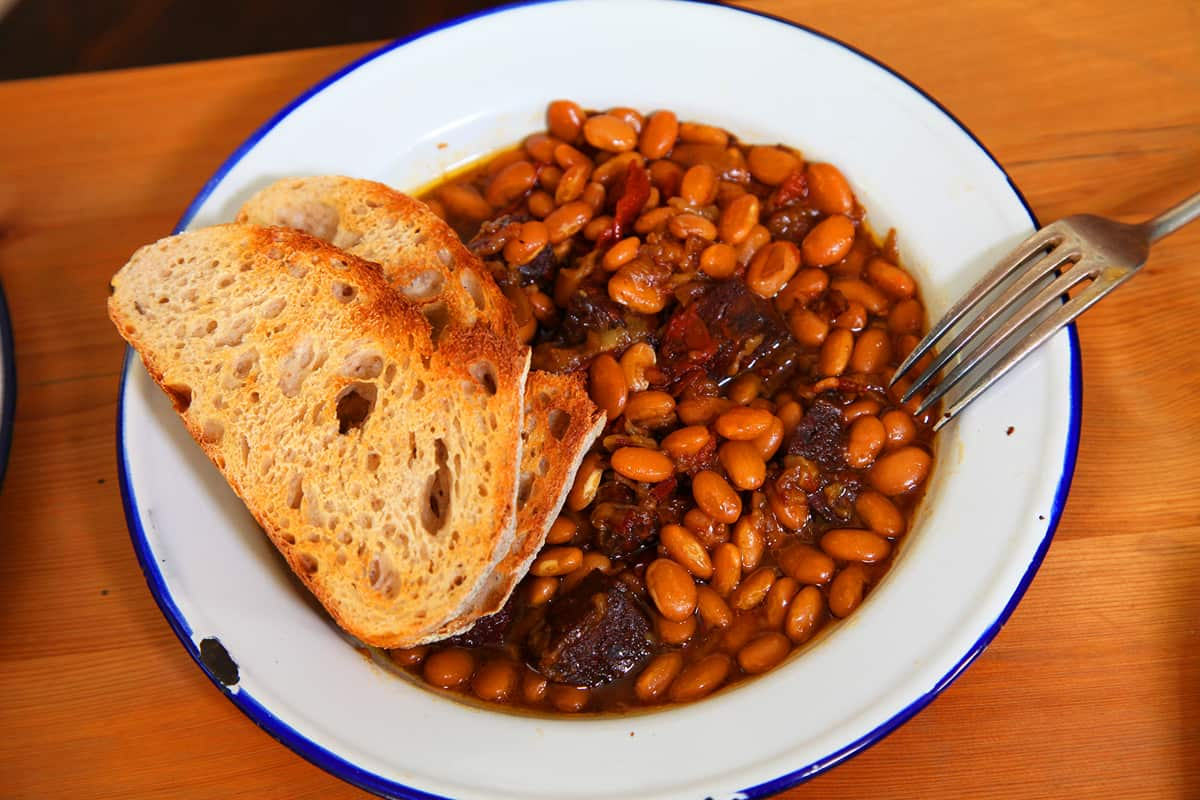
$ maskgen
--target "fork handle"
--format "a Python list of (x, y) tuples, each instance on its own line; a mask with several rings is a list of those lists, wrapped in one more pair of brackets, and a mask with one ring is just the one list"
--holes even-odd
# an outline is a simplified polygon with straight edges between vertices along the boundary
[(1168, 210), (1147, 221), (1142, 224), (1151, 243), (1155, 242), (1171, 233), (1200, 216), (1200, 192), (1194, 194)]

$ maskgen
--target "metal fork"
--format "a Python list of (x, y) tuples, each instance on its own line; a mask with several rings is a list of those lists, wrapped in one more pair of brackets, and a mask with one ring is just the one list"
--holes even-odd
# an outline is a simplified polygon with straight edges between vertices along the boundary
[[(952, 307), (901, 363), (888, 385), (894, 384), (987, 297), (1003, 285), (1003, 290), (984, 310), (969, 320), (908, 387), (902, 398), (906, 402), (929, 385), (938, 372), (957, 354), (963, 355), (941, 382), (933, 386), (918, 407), (918, 416), (970, 375), (971, 379), (933, 425), (938, 430), (1042, 343), (1136, 273), (1146, 262), (1150, 245), (1200, 216), (1200, 192), (1157, 216), (1139, 224), (1127, 224), (1092, 215), (1073, 215), (1049, 224), (1033, 234), (998, 263)], [(1062, 298), (1066, 302), (1019, 337), (1020, 330)], [(1066, 300), (1067, 292), (1089, 279), (1091, 283)], [(986, 371), (975, 368), (997, 355)], [(1034, 291), (1033, 297), (1014, 309), (1014, 305)]]

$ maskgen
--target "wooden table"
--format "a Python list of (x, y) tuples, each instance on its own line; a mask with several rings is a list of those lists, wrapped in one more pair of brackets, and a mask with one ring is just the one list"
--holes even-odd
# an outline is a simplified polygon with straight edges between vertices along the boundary
[[(4, 554), (0, 561), (0, 797), (362, 797), (362, 793), (319, 770), (269, 738), (222, 697), (190, 660), (159, 613), (138, 570), (125, 527), (116, 477), (114, 423), (122, 344), (104, 316), (107, 279), (137, 246), (169, 232), (194, 193), (235, 145), (293, 95), (370, 47), (365, 45), (161, 68), (0, 85), (0, 274), (13, 311), (20, 390), (9, 474), (0, 501)], [(1200, 797), (1200, 353), (1193, 314), (1200, 310), (1199, 224), (1160, 244), (1143, 274), (1087, 316), (1080, 326), (1084, 364), (1084, 423), (1073, 489), (1055, 541), (1025, 600), (986, 653), (934, 703), (885, 741), (785, 796), (801, 798), (967, 798)], [(898, 0), (876, 10), (832, 0), (780, 0), (745, 5), (802, 21), (872, 53), (937, 96), (987, 143), (1045, 221), (1083, 209), (1137, 220), (1200, 188), (1200, 16), (1194, 3), (1000, 0), (972, 11), (926, 0)]]

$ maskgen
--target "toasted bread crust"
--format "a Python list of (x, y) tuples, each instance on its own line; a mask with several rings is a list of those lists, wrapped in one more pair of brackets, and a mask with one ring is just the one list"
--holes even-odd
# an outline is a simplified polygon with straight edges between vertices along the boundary
[[(138, 350), (150, 374), (171, 399), (192, 436), (218, 468), (298, 576), (341, 626), (366, 643), (381, 647), (409, 647), (440, 637), (447, 626), (458, 628), (488, 589), (488, 576), (512, 549), (522, 393), (529, 362), (505, 358), (504, 348), (473, 331), (453, 331), (435, 343), (422, 310), (392, 290), (376, 267), (301, 232), (234, 224), (182, 234), (143, 248), (114, 276), (108, 312), (122, 335)], [(355, 425), (351, 408), (356, 403), (367, 408)]]

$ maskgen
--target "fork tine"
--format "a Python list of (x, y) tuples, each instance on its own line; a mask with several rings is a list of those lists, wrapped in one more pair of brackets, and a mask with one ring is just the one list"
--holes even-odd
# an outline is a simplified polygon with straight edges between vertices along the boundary
[(1135, 270), (1102, 270), (1092, 283), (1041, 323), (968, 388), (939, 418), (932, 427), (937, 431), (965, 408), (991, 385), (1008, 373), (1013, 367), (1062, 328), (1069, 324), (1107, 294), (1135, 274)]
[(902, 401), (906, 402), (929, 382), (943, 366), (1007, 309), (1019, 300), (1041, 279), (1065, 263), (1079, 258), (1079, 250), (1058, 245), (1039, 261), (1024, 270), (1016, 280), (982, 312), (973, 318), (935, 358), (905, 392)]
[(1085, 259), (1062, 274), (1004, 321), (1003, 325), (995, 331), (983, 342), (966, 353), (961, 361), (926, 397), (919, 405), (915, 415), (921, 414), (966, 376), (978, 364), (999, 348), (1006, 347), (1019, 328), (1081, 281), (1093, 275), (1094, 271), (1089, 260)]
[(1053, 223), (1034, 233), (1015, 247), (1005, 258), (1000, 261), (945, 313), (935, 326), (903, 361), (892, 376), (889, 385), (893, 384), (951, 328), (967, 313), (1027, 260), (1039, 251), (1056, 245), (1061, 237)]

